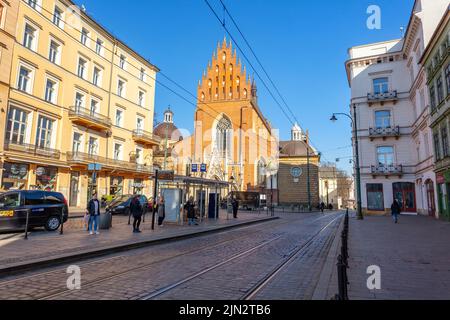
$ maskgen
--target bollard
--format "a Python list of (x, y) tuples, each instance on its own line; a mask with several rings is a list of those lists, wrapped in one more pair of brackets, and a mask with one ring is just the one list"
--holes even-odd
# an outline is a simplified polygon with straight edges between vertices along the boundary
[(344, 267), (345, 267), (342, 260), (342, 256), (340, 254), (338, 257), (337, 269), (338, 275), (338, 288), (339, 292), (337, 298), (338, 296), (338, 300), (345, 300), (345, 284)]
[(27, 210), (26, 218), (25, 233), (25, 240), (28, 240), (28, 233), (29, 217), (30, 209)]
[(60, 235), (63, 235), (64, 223), (64, 209), (62, 209), (61, 212), (61, 216), (60, 223), (61, 221), (60, 231)]

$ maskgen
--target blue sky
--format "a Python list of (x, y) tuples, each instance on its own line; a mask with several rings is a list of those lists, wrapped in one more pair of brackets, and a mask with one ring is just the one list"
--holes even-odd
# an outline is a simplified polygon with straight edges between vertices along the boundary
[[(328, 121), (332, 112), (347, 112), (350, 94), (344, 64), (347, 58), (347, 49), (352, 46), (401, 37), (400, 26), (406, 27), (414, 0), (347, 0), (343, 1), (327, 0), (321, 1), (299, 0), (223, 0), (243, 32), (304, 129), (308, 129), (313, 145), (323, 153), (323, 161), (333, 161), (338, 157), (351, 157), (351, 128), (348, 120), (343, 118), (335, 124)], [(223, 39), (225, 32), (203, 0), (129, 0), (126, 5), (111, 0), (77, 0), (77, 4), (85, 4), (88, 13), (118, 37), (157, 66), (167, 75), (195, 94), (198, 82), (218, 42)], [(175, 121), (178, 127), (193, 130), (194, 107), (160, 86), (156, 88), (156, 110), (159, 121), (168, 104), (175, 113)], [(273, 126), (280, 129), (281, 139), (289, 139), (290, 124), (262, 84), (258, 82), (260, 107)], [(369, 5), (380, 5), (382, 16), (382, 29), (370, 31), (366, 26), (367, 15), (366, 11)], [(246, 47), (228, 19), (230, 29), (241, 47)], [(346, 158), (337, 165), (350, 171), (351, 166)], [(212, 5), (222, 14), (219, 0), (209, 0)], [(250, 68), (241, 55), (245, 65)], [(252, 56), (246, 51), (247, 57)]]

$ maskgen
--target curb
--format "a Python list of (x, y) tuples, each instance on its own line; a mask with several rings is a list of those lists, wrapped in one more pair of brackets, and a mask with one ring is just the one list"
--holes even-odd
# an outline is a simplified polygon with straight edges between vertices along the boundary
[(0, 268), (0, 279), (2, 278), (38, 268), (42, 268), (51, 266), (53, 267), (73, 261), (85, 260), (91, 258), (104, 256), (110, 254), (147, 247), (163, 243), (198, 237), (203, 235), (216, 233), (222, 231), (241, 227), (256, 224), (268, 222), (280, 219), (279, 217), (270, 217), (257, 220), (249, 221), (228, 226), (213, 228), (197, 232), (174, 235), (164, 238), (159, 238), (132, 243), (127, 243), (115, 246), (104, 247), (98, 250), (87, 251), (71, 255), (65, 255), (53, 257), (50, 259), (42, 259), (29, 262), (10, 265), (4, 268)]
[[(337, 258), (339, 254), (339, 248), (341, 241), (340, 234), (342, 231), (344, 224), (344, 219), (342, 219), (338, 227), (326, 258), (316, 287), (312, 296), (311, 300), (331, 300), (334, 295), (338, 293), (338, 289), (337, 282), (333, 284), (333, 280), (337, 275), (336, 268)], [(334, 290), (331, 292), (329, 291)]]

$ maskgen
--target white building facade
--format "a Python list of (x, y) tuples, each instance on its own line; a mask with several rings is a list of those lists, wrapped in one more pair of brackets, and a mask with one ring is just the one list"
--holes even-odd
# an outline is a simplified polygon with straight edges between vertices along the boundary
[(400, 201), (404, 213), (438, 216), (437, 204), (437, 196), (434, 190), (436, 179), (432, 146), (432, 135), (430, 127), (430, 102), (424, 68), (419, 63), (425, 48), (429, 42), (438, 24), (449, 5), (450, 0), (416, 0), (405, 36), (401, 39), (349, 48), (350, 59), (346, 63), (347, 75), (351, 90), (351, 111), (356, 104), (360, 156), (362, 205), (364, 214), (388, 214), (394, 198)]

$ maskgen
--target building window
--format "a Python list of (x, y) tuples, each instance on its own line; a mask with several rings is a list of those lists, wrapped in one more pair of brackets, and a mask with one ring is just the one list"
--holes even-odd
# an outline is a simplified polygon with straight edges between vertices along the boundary
[(17, 144), (23, 144), (25, 141), (27, 125), (27, 121), (28, 113), (23, 110), (18, 108), (13, 107), (9, 109), (8, 117), (8, 121), (6, 131), (6, 141)]
[(89, 36), (89, 31), (87, 29), (83, 28), (81, 32), (81, 42), (83, 45), (87, 45), (88, 40)]
[(117, 92), (118, 96), (123, 97), (125, 93), (125, 82), (121, 80), (118, 80), (118, 90)]
[(122, 151), (123, 147), (122, 144), (116, 143), (114, 145), (114, 160), (120, 160), (118, 161), (122, 160)]
[(53, 120), (43, 116), (39, 116), (38, 121), (38, 125), (36, 139), (36, 146), (37, 146), (41, 148), (50, 148), (51, 146), (52, 136), (53, 124)]
[(384, 111), (376, 111), (375, 114), (375, 120), (376, 128), (390, 128), (391, 126), (391, 112), (387, 110), (382, 110)]
[(38, 1), (36, 0), (28, 0), (27, 2), (29, 6), (33, 8), (33, 9), (37, 9)]
[(123, 111), (118, 109), (116, 111), (115, 122), (116, 126), (121, 127), (123, 126)]
[(31, 50), (36, 50), (36, 37), (37, 31), (35, 28), (28, 24), (26, 24), (25, 28), (23, 44), (25, 47)]
[(142, 164), (142, 158), (143, 150), (140, 148), (136, 148), (135, 152), (136, 156), (136, 163), (138, 164)]
[(450, 64), (448, 64), (445, 70), (446, 85), (447, 89), (447, 95), (450, 95)]
[(5, 8), (3, 4), (1, 2), (0, 5), (0, 28), (3, 28), (3, 20)]
[(444, 89), (442, 81), (442, 76), (439, 76), (436, 81), (437, 95), (437, 103), (440, 104), (444, 99)]
[(46, 101), (51, 103), (56, 104), (56, 100), (57, 94), (56, 92), (57, 84), (55, 81), (48, 79), (47, 79), (45, 91), (45, 99)]
[(443, 156), (444, 158), (449, 156), (449, 150), (448, 139), (447, 126), (443, 126), (441, 129), (441, 133), (442, 145)]
[(63, 24), (62, 25), (63, 17), (63, 12), (62, 10), (55, 6), (53, 18), (53, 23), (57, 26), (61, 28), (62, 28)]
[(78, 68), (77, 75), (81, 78), (85, 79), (86, 73), (86, 71), (87, 61), (81, 58), (79, 58)]
[(72, 149), (73, 153), (77, 153), (82, 151), (81, 146), (82, 148), (82, 134), (75, 132), (73, 136), (73, 144)]
[(145, 69), (143, 68), (141, 68), (140, 75), (140, 79), (141, 81), (145, 81)]
[(91, 155), (98, 155), (98, 139), (93, 137), (90, 137), (89, 139), (88, 150), (88, 154)]
[(145, 102), (145, 93), (141, 91), (139, 91), (138, 102), (139, 106), (143, 107)]
[(96, 52), (98, 55), (102, 55), (103, 53), (103, 41), (101, 39), (97, 39), (96, 46)]
[(93, 76), (93, 84), (97, 86), (101, 86), (101, 79), (102, 81), (101, 73), (101, 69), (94, 67)]
[(367, 202), (368, 210), (379, 211), (385, 211), (384, 204), (383, 185), (381, 184), (368, 184), (366, 185), (367, 197)]
[(388, 78), (384, 77), (385, 78), (378, 78), (373, 80), (374, 93), (377, 94), (388, 93), (389, 89), (389, 82)]
[(20, 67), (18, 83), (18, 88), (19, 90), (24, 92), (31, 93), (31, 79), (32, 71), (22, 66), (23, 67)]
[(433, 111), (436, 107), (437, 106), (436, 101), (436, 96), (435, 89), (433, 85), (430, 85), (429, 89), (430, 95), (430, 102), (431, 108)]
[(441, 151), (439, 138), (439, 134), (437, 133), (436, 132), (433, 136), (434, 144), (435, 153), (436, 161), (439, 161), (441, 158)]
[(50, 42), (49, 55), (49, 59), (52, 63), (59, 64), (60, 64), (60, 45), (56, 42), (52, 40)]
[(77, 92), (76, 95), (75, 103), (75, 107), (77, 112), (82, 111), (80, 110), (84, 108), (84, 95), (80, 93)]
[(385, 146), (381, 147), (377, 147), (377, 157), (378, 165), (384, 167), (389, 167), (394, 165), (394, 148), (390, 146)]
[(120, 65), (120, 68), (125, 69), (126, 57), (124, 55), (120, 55), (120, 63), (119, 61)]
[(232, 132), (231, 134), (232, 126), (231, 121), (227, 118), (226, 117), (222, 117), (222, 118), (218, 123), (216, 127), (216, 147), (221, 156), (226, 157), (224, 156), (229, 156), (231, 153), (231, 144)]
[(139, 132), (140, 131), (144, 130), (144, 122), (143, 118), (138, 117), (136, 123), (136, 128)]
[(90, 112), (91, 116), (94, 116), (99, 113), (99, 102), (95, 100), (92, 99), (91, 101)]

